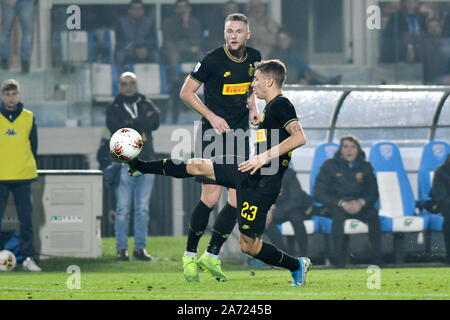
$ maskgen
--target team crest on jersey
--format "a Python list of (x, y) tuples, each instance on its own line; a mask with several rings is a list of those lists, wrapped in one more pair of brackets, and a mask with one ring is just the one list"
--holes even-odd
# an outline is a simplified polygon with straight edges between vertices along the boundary
[(3, 134), (6, 136), (18, 136), (18, 133), (13, 129), (9, 129)]
[(253, 65), (254, 64), (250, 64), (249, 68), (248, 73), (250, 77), (253, 77), (255, 69)]
[(357, 172), (359, 173), (356, 173), (355, 177), (357, 182), (361, 183), (362, 181), (363, 183), (363, 179), (364, 177), (362, 172)]

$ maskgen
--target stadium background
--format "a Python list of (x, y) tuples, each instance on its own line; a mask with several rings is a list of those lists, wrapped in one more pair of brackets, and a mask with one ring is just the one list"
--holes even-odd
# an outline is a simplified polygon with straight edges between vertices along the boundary
[[(264, 1), (270, 18), (287, 28), (294, 37), (298, 48), (314, 69), (324, 74), (342, 74), (340, 86), (310, 86), (288, 85), (285, 91), (299, 108), (309, 144), (294, 154), (294, 167), (304, 188), (309, 192), (309, 178), (314, 150), (321, 143), (338, 140), (343, 134), (352, 133), (360, 138), (367, 153), (374, 142), (382, 140), (392, 141), (399, 145), (414, 193), (417, 199), (417, 174), (423, 145), (432, 139), (450, 141), (450, 87), (431, 87), (422, 85), (437, 84), (428, 82), (426, 52), (422, 61), (411, 63), (396, 61), (388, 63), (380, 61), (384, 27), (399, 1), (343, 0), (274, 0)], [(98, 169), (96, 154), (101, 140), (105, 122), (105, 105), (112, 99), (115, 88), (115, 75), (109, 64), (99, 60), (92, 52), (94, 44), (89, 36), (99, 30), (114, 37), (111, 32), (117, 19), (126, 9), (128, 1), (53, 1), (39, 0), (36, 14), (31, 72), (25, 76), (19, 73), (19, 50), (20, 26), (16, 25), (13, 32), (13, 52), (10, 62), (10, 71), (1, 71), (0, 80), (15, 78), (22, 84), (23, 100), (35, 114), (39, 128), (39, 170), (50, 170)], [(151, 201), (150, 235), (185, 235), (188, 216), (198, 198), (200, 186), (191, 180), (179, 181), (158, 177)], [(200, 118), (186, 107), (176, 124), (170, 116), (171, 103), (164, 83), (166, 79), (162, 68), (149, 68), (142, 70), (143, 79), (158, 79), (160, 83), (156, 92), (153, 83), (147, 83), (143, 93), (154, 99), (163, 112), (163, 125), (154, 135), (156, 152), (161, 155), (168, 155), (177, 141), (170, 141), (173, 130), (181, 128), (193, 133), (193, 121)], [(103, 199), (103, 206), (86, 204), (90, 237), (98, 237), (97, 226), (101, 226), (101, 236), (113, 236), (113, 226), (108, 215), (108, 199)], [(215, 22), (210, 12), (218, 12), (225, 1), (191, 0), (194, 15), (202, 22), (203, 36), (206, 36), (209, 24)], [(173, 11), (174, 1), (146, 1), (145, 3), (149, 13), (154, 15), (157, 21), (159, 46), (164, 42), (160, 30), (161, 22)], [(65, 23), (68, 16), (65, 9), (72, 4), (79, 5), (81, 10), (81, 30), (68, 31)], [(432, 8), (439, 19), (445, 19), (450, 6), (450, 2), (422, 1)], [(366, 9), (375, 4), (381, 9), (381, 29), (372, 29), (367, 26), (372, 16)], [(13, 227), (16, 223), (11, 216), (14, 210), (11, 204), (3, 228)], [(188, 72), (195, 60), (180, 67), (181, 72)], [(236, 1), (245, 13), (247, 1)], [(35, 227), (40, 228), (49, 220), (42, 219)], [(80, 201), (95, 201), (95, 195)], [(184, 156), (189, 156), (191, 151), (188, 147)], [(64, 209), (60, 209), (60, 216), (64, 216)], [(95, 177), (98, 173), (91, 173), (89, 177)], [(111, 51), (115, 43), (111, 39)]]

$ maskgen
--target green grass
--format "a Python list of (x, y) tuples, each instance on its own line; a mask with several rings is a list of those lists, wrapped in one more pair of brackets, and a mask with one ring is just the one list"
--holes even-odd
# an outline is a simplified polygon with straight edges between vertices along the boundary
[[(26, 273), (18, 266), (15, 271), (0, 273), (0, 299), (117, 299), (124, 300), (128, 299), (189, 300), (195, 299), (212, 300), (280, 299), (284, 300), (295, 299), (441, 299), (450, 300), (450, 267), (418, 268), (386, 268), (381, 270), (381, 289), (367, 289), (367, 280), (370, 275), (365, 268), (339, 269), (313, 268), (308, 277), (308, 285), (304, 287), (290, 287), (291, 278), (289, 271), (278, 269), (252, 269), (246, 266), (224, 263), (223, 268), (231, 281), (224, 283), (219, 283), (208, 274), (201, 272), (200, 283), (187, 283), (184, 279), (181, 267), (181, 256), (184, 250), (185, 237), (150, 237), (148, 248), (154, 259), (150, 262), (116, 262), (115, 257), (114, 239), (103, 239), (104, 257), (97, 259), (55, 258), (40, 261), (40, 265), (46, 271), (42, 273)], [(69, 290), (66, 284), (70, 274), (66, 273), (68, 265), (78, 265), (81, 270), (81, 289)], [(199, 253), (205, 249), (208, 238), (204, 237), (200, 244)]]

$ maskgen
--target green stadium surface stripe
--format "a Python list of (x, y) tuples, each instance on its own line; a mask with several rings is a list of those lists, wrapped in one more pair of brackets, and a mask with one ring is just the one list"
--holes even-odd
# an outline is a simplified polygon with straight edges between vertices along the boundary
[[(104, 290), (66, 289), (29, 288), (11, 287), (0, 287), (0, 291), (22, 291), (45, 292), (55, 292), (78, 293), (127, 293), (131, 294), (138, 293), (146, 293), (150, 295), (154, 295), (159, 293), (172, 294), (199, 294), (214, 295), (218, 296), (223, 295), (271, 295), (279, 297), (297, 295), (300, 291), (303, 296), (321, 297), (340, 296), (344, 293), (316, 292), (305, 292), (306, 288), (289, 288), (293, 291), (287, 292), (288, 291), (275, 293), (256, 291), (244, 291), (246, 292), (238, 291), (205, 291), (201, 290), (197, 291), (191, 290), (158, 290), (152, 289), (151, 291), (145, 290)], [(395, 292), (355, 292), (351, 294), (349, 293), (344, 294), (348, 297), (355, 296), (379, 296), (402, 297), (407, 297), (416, 298), (425, 297), (429, 298), (436, 297), (445, 297), (450, 298), (450, 294), (440, 293), (419, 294)]]

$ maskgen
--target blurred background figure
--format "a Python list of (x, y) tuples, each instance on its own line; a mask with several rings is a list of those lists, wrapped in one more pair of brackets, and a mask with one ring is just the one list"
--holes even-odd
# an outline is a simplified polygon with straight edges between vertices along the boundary
[(19, 17), (22, 35), (20, 48), (21, 48), (20, 56), (21, 64), (21, 69), (23, 73), (28, 73), (30, 69), (30, 60), (33, 44), (33, 28), (35, 20), (35, 0), (2, 0), (1, 5), (2, 15), (0, 36), (1, 54), (1, 66), (3, 70), (8, 70), (9, 64), (11, 37), (13, 27), (16, 17)]
[[(129, 217), (132, 207), (134, 208), (134, 235), (135, 239), (133, 255), (137, 260), (150, 261), (152, 257), (146, 252), (149, 218), (149, 206), (154, 180), (154, 175), (147, 175), (137, 178), (128, 175), (128, 163), (122, 163), (120, 171), (118, 185), (116, 191), (116, 206), (115, 227), (117, 258), (122, 261), (128, 261), (128, 243)], [(115, 99), (113, 103), (107, 107), (106, 121), (107, 127), (112, 134), (121, 128), (133, 128), (141, 134), (143, 142), (143, 150), (139, 157), (143, 159), (153, 160), (154, 154), (152, 131), (157, 130), (160, 124), (159, 109), (143, 95), (138, 92), (138, 86), (136, 75), (130, 72), (125, 72), (120, 77), (119, 85), (120, 93)]]
[(226, 17), (230, 14), (235, 13), (239, 13), (240, 11), (239, 5), (234, 1), (231, 0), (224, 3), (220, 11), (211, 17), (207, 27), (208, 35), (205, 41), (205, 51), (208, 51), (218, 47), (224, 44), (224, 25), (217, 22), (221, 21), (225, 21)]
[(192, 8), (189, 0), (177, 0), (175, 6), (173, 15), (165, 19), (162, 24), (163, 40), (163, 47), (164, 55), (168, 68), (169, 76), (172, 113), (172, 119), (174, 123), (178, 123), (179, 114), (182, 109), (186, 107), (179, 98), (179, 93), (185, 78), (186, 74), (180, 70), (180, 64), (184, 62), (198, 62), (201, 57), (201, 46), (202, 28), (199, 20), (192, 16)]
[(416, 63), (421, 61), (421, 39), (426, 30), (426, 16), (418, 11), (419, 7), (419, 2), (416, 0), (400, 0), (400, 9), (391, 15), (389, 19), (383, 35), (380, 61), (384, 63), (404, 62), (409, 63)]
[(263, 59), (267, 59), (277, 40), (277, 35), (280, 28), (279, 24), (267, 15), (265, 6), (261, 0), (249, 0), (247, 8), (247, 14), (249, 21), (251, 36), (248, 45), (260, 51)]
[(295, 49), (292, 37), (290, 35), (285, 29), (280, 29), (277, 35), (277, 40), (275, 48), (269, 55), (269, 59), (279, 59), (284, 62), (288, 70), (287, 74), (286, 83), (291, 84), (317, 85), (330, 84), (339, 84), (341, 80), (341, 76), (340, 75), (333, 77), (326, 77), (311, 69), (299, 51)]
[(449, 185), (450, 177), (450, 153), (443, 164), (439, 166), (434, 175), (432, 185), (431, 196), (434, 202), (437, 206), (438, 212), (444, 217), (443, 230), (445, 240), (447, 257), (447, 263), (450, 264), (450, 183)]
[(150, 48), (145, 42), (141, 42), (133, 45), (129, 53), (126, 55), (124, 60), (125, 64), (129, 64), (150, 63), (159, 63), (160, 61), (159, 53), (156, 47)]
[(120, 17), (116, 29), (116, 63), (118, 64), (120, 71), (123, 71), (126, 56), (131, 55), (134, 47), (137, 43), (141, 44), (145, 44), (149, 51), (152, 52), (158, 49), (156, 26), (153, 16), (146, 15), (145, 9), (142, 0), (133, 0), (129, 3), (127, 15)]

